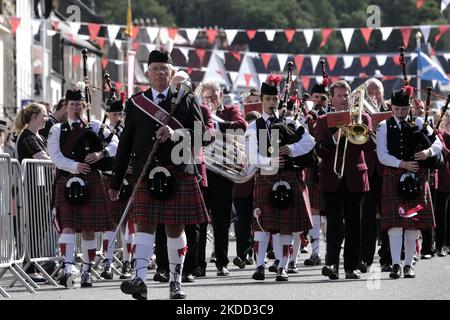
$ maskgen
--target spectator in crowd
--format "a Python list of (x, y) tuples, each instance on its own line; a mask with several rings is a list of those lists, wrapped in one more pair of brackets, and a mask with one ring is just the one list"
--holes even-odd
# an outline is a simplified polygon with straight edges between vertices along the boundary
[(39, 130), (39, 134), (45, 138), (47, 140), (50, 129), (53, 125), (57, 123), (61, 123), (67, 120), (67, 103), (66, 99), (63, 98), (59, 100), (59, 101), (54, 107), (53, 112), (47, 112), (48, 116), (48, 118), (43, 129)]

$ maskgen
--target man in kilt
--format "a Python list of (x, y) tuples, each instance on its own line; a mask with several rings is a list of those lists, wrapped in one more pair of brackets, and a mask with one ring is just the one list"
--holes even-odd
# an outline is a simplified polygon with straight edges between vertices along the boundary
[[(134, 279), (122, 282), (121, 289), (125, 294), (130, 294), (136, 299), (147, 299), (146, 275), (155, 237), (155, 229), (158, 224), (165, 224), (166, 228), (170, 275), (170, 299), (185, 299), (185, 294), (181, 286), (182, 268), (187, 250), (184, 226), (190, 224), (201, 224), (209, 220), (196, 175), (186, 171), (193, 166), (174, 165), (174, 156), (180, 153), (174, 149), (178, 146), (173, 142), (180, 134), (184, 134), (182, 143), (186, 144), (184, 138), (189, 138), (189, 134), (203, 135), (205, 128), (200, 110), (193, 95), (186, 96), (177, 107), (169, 125), (163, 125), (170, 111), (172, 98), (176, 98), (177, 92), (168, 85), (175, 73), (169, 53), (154, 50), (149, 55), (147, 75), (150, 80), (151, 88), (132, 97), (126, 103), (126, 113), (125, 122), (113, 168), (113, 172), (109, 194), (111, 200), (116, 200), (132, 153), (133, 182), (137, 180), (156, 140), (159, 139), (160, 143), (149, 169), (137, 190), (133, 204), (132, 220), (137, 224), (135, 243), (136, 274)], [(188, 154), (183, 150), (183, 156), (191, 156), (190, 147)]]
[[(280, 249), (282, 253), (276, 275), (276, 281), (288, 281), (287, 271), (289, 254), (289, 247), (292, 243), (293, 237), (291, 233), (305, 231), (311, 229), (311, 212), (307, 187), (296, 169), (291, 158), (306, 154), (314, 148), (315, 140), (307, 131), (303, 131), (303, 135), (292, 144), (277, 141), (277, 130), (272, 125), (277, 121), (278, 113), (277, 107), (280, 101), (278, 85), (280, 81), (279, 76), (270, 75), (261, 88), (261, 99), (263, 107), (263, 116), (249, 125), (246, 135), (251, 163), (260, 168), (254, 179), (254, 221), (253, 225), (254, 235), (254, 246), (257, 262), (257, 267), (252, 277), (255, 280), (265, 280), (265, 255), (271, 234), (280, 234)], [(271, 201), (272, 190), (280, 183), (287, 184), (292, 192), (289, 197), (292, 201), (286, 206), (280, 206)], [(295, 125), (297, 131), (301, 124), (289, 117), (288, 119), (282, 119), (283, 125), (288, 121)]]
[[(393, 267), (389, 276), (393, 279), (398, 279), (402, 272), (400, 265), (402, 245), (402, 236), (404, 235), (405, 258), (403, 272), (405, 278), (414, 278), (415, 274), (412, 266), (414, 253), (419, 231), (434, 228), (434, 217), (432, 209), (432, 201), (430, 189), (426, 177), (426, 168), (420, 168), (417, 161), (424, 160), (441, 152), (443, 146), (437, 138), (430, 148), (414, 153), (411, 139), (414, 131), (422, 129), (423, 120), (416, 119), (415, 126), (406, 122), (408, 113), (411, 106), (411, 98), (403, 89), (393, 92), (391, 99), (393, 116), (389, 119), (381, 122), (377, 129), (376, 138), (378, 159), (386, 168), (383, 178), (381, 201), (381, 228), (388, 231)], [(420, 193), (413, 199), (406, 199), (399, 194), (399, 188), (400, 180), (406, 172), (414, 172), (420, 186)]]
[[(116, 152), (118, 141), (117, 137), (113, 138), (103, 149), (98, 134), (101, 124), (97, 120), (86, 126), (80, 119), (85, 106), (84, 97), (81, 91), (68, 90), (66, 94), (68, 118), (66, 122), (55, 124), (50, 130), (48, 144), (48, 150), (52, 161), (58, 169), (54, 184), (54, 205), (57, 212), (59, 226), (62, 231), (59, 239), (61, 254), (64, 258), (64, 273), (60, 280), (60, 284), (69, 287), (73, 285), (73, 275), (72, 268), (74, 252), (75, 233), (82, 232), (83, 271), (81, 277), (81, 287), (92, 287), (92, 281), (90, 274), (90, 267), (96, 256), (96, 249), (95, 232), (109, 230), (113, 227), (113, 222), (107, 210), (107, 194), (102, 182), (98, 166), (100, 160), (108, 156), (114, 156)], [(73, 200), (69, 195), (81, 186), (70, 182), (80, 178), (86, 186), (83, 192), (86, 200)], [(110, 131), (106, 129), (103, 133), (105, 139), (109, 135)]]
[[(345, 234), (344, 262), (345, 279), (360, 279), (360, 275), (356, 272), (360, 259), (360, 222), (361, 210), (364, 193), (369, 190), (367, 168), (363, 151), (373, 149), (373, 143), (370, 139), (366, 144), (358, 145), (348, 142), (347, 151), (344, 155), (344, 146), (346, 137), (342, 129), (338, 152), (336, 168), (340, 168), (345, 158), (345, 165), (342, 180), (334, 171), (334, 165), (337, 141), (339, 132), (337, 127), (328, 128), (327, 118), (330, 114), (319, 116), (315, 129), (316, 149), (317, 154), (322, 160), (319, 169), (320, 174), (319, 183), (324, 200), (327, 219), (327, 246), (326, 265), (322, 269), (322, 275), (327, 276), (332, 280), (339, 279), (339, 259), (342, 241)], [(349, 97), (351, 90), (347, 82), (341, 80), (335, 82), (330, 88), (332, 107), (337, 111), (349, 111)], [(362, 113), (362, 120), (371, 131), (371, 122), (368, 115)]]

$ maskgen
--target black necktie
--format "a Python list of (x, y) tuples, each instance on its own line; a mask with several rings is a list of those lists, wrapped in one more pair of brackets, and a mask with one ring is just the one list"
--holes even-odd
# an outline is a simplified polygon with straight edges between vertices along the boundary
[(400, 130), (403, 131), (406, 129), (406, 122), (403, 120), (401, 120), (400, 123)]
[(165, 95), (161, 93), (157, 95), (157, 99), (159, 100), (158, 103), (159, 106), (165, 99)]
[(80, 123), (77, 121), (76, 121), (72, 123), (72, 130), (76, 129), (80, 127)]

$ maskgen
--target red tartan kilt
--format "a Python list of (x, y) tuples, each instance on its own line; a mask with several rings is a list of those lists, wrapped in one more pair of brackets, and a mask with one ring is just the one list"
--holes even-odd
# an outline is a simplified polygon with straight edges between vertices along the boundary
[[(278, 230), (283, 234), (289, 234), (293, 232), (307, 231), (312, 228), (311, 211), (308, 190), (303, 180), (298, 180), (292, 170), (283, 170), (280, 175), (261, 175), (258, 171), (255, 176), (254, 187), (254, 198), (253, 207), (260, 209), (262, 214), (260, 220), (262, 228), (267, 232), (270, 230)], [(273, 183), (281, 179), (288, 182), (293, 189), (294, 193), (294, 200), (290, 207), (283, 209), (278, 209), (272, 206), (270, 202), (270, 195)], [(260, 231), (260, 228), (255, 218), (253, 218), (253, 231)]]
[[(108, 213), (112, 216), (113, 222), (117, 225), (119, 222), (125, 210), (128, 203), (129, 198), (116, 201), (111, 201), (108, 196), (107, 203), (107, 209)], [(111, 178), (109, 176), (103, 175), (102, 176), (103, 184), (104, 184), (106, 191), (110, 189)], [(127, 215), (129, 218), (131, 209), (130, 209)]]
[(87, 175), (82, 175), (83, 180), (86, 182), (87, 194), (87, 200), (85, 204), (81, 205), (72, 205), (65, 199), (65, 188), (67, 181), (71, 178), (60, 175), (56, 180), (55, 183), (54, 205), (58, 212), (58, 217), (60, 228), (72, 228), (75, 232), (90, 231), (107, 231), (113, 229), (114, 222), (107, 209), (107, 195), (99, 172), (96, 170)]
[(150, 193), (150, 189), (148, 176), (143, 179), (136, 193), (133, 210), (131, 218), (135, 223), (141, 223), (149, 225), (161, 224), (180, 225), (199, 224), (209, 222), (209, 218), (202, 194), (196, 177), (178, 170), (170, 170), (175, 177), (176, 181), (176, 192), (172, 198), (165, 200), (159, 200), (152, 197)]
[(323, 198), (319, 188), (319, 182), (314, 182), (313, 177), (313, 168), (306, 168), (305, 170), (304, 179), (308, 189), (311, 209), (313, 209), (318, 212), (326, 210), (325, 209), (325, 207)]
[[(425, 171), (423, 170), (419, 171), (418, 176), (422, 188), (422, 192), (418, 198), (414, 200), (402, 200), (398, 195), (397, 191), (400, 177), (405, 171), (401, 169), (391, 168), (387, 167), (383, 179), (383, 183), (381, 197), (381, 226), (382, 230), (388, 230), (394, 227), (401, 227), (405, 229), (410, 229), (425, 230), (430, 229), (435, 226), (431, 194), (428, 182), (426, 180)], [(403, 207), (407, 211), (415, 207), (420, 204), (426, 209), (421, 210), (414, 218), (419, 219), (416, 221), (411, 218), (404, 218), (399, 215), (399, 206)]]

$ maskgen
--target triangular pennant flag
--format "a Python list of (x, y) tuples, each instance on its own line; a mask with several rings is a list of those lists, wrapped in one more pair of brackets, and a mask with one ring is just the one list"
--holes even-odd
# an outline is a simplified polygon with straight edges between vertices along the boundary
[(435, 89), (437, 82), (437, 80), (432, 80), (432, 85), (433, 89)]
[(220, 75), (221, 75), (222, 78), (225, 78), (225, 71), (222, 69), (218, 70), (215, 71)]
[(331, 84), (336, 82), (340, 80), (340, 77), (338, 76), (332, 76), (331, 79)]
[(106, 58), (103, 58), (102, 61), (102, 69), (105, 70), (109, 62), (110, 61)]
[(401, 27), (400, 30), (402, 35), (403, 41), (405, 48), (407, 48), (409, 43), (410, 38), (412, 30), (412, 28), (410, 27)]
[(151, 43), (155, 42), (155, 41), (157, 37), (159, 32), (159, 28), (157, 27), (147, 27), (146, 30), (149, 37)]
[(94, 63), (95, 63), (96, 59), (96, 57), (87, 57), (87, 62), (86, 60), (87, 66), (89, 71), (92, 71)]
[[(54, 30), (59, 30), (59, 20), (53, 20), (52, 23)], [(40, 20), (36, 20), (39, 21), (40, 23)]]
[(291, 43), (296, 32), (296, 29), (285, 29), (284, 32), (285, 35), (288, 43)]
[(313, 37), (314, 31), (315, 30), (310, 29), (307, 29), (303, 30), (303, 32), (306, 42), (308, 48), (309, 48)]
[(250, 86), (250, 81), (252, 80), (253, 76), (252, 74), (247, 73), (245, 74), (244, 75), (244, 76), (247, 88), (251, 87)]
[(140, 28), (139, 26), (133, 26), (132, 29), (132, 40), (135, 41), (139, 32)]
[(312, 73), (315, 73), (316, 68), (320, 59), (320, 55), (312, 55), (310, 56), (312, 67)]
[(154, 44), (145, 44), (147, 49), (149, 53), (156, 49), (156, 45)]
[(80, 55), (73, 55), (72, 58), (72, 64), (75, 69), (77, 69), (79, 65), (81, 57)]
[(120, 40), (116, 39), (114, 42), (114, 44), (119, 51), (122, 51), (122, 40)]
[(188, 67), (186, 71), (189, 75), (191, 75), (193, 71), (193, 68), (192, 67)]
[(171, 39), (175, 40), (177, 34), (179, 29), (177, 28), (168, 28), (168, 32), (169, 36)]
[(57, 31), (53, 30), (47, 30), (47, 36), (53, 37), (52, 36), (56, 35)]
[(442, 26), (438, 26), (439, 32), (435, 37), (434, 44), (435, 42), (435, 46), (436, 44), (445, 32), (447, 32), (450, 28), (450, 26), (446, 25)]
[(198, 48), (195, 50), (198, 58), (199, 58), (200, 62), (201, 65), (203, 63), (203, 61), (206, 51), (205, 49)]
[(97, 40), (97, 42), (100, 48), (103, 49), (104, 44), (106, 39), (101, 37), (98, 37)]
[(218, 58), (219, 57), (224, 63), (225, 61), (225, 52), (221, 50), (216, 50), (214, 51)]
[(227, 29), (229, 30), (225, 30), (225, 32), (228, 42), (229, 45), (231, 45), (233, 41), (237, 34), (238, 30), (234, 29)]
[(424, 0), (417, 0), (416, 3), (416, 7), (419, 9), (421, 9), (424, 3)]
[(320, 48), (321, 48), (326, 45), (327, 42), (329, 37), (333, 31), (333, 29), (329, 28), (325, 28), (321, 30), (323, 38), (321, 44), (320, 43)]
[(218, 30), (216, 29), (208, 29), (206, 32), (209, 44), (213, 44), (215, 40), (218, 33)]
[(266, 70), (268, 67), (268, 65), (272, 57), (272, 54), (268, 53), (261, 53), (260, 55)]
[(257, 30), (251, 29), (253, 30), (246, 30), (247, 35), (249, 40), (252, 40), (256, 35)]
[(370, 36), (373, 30), (372, 28), (361, 28), (360, 31), (367, 45), (368, 47), (369, 45)]
[(285, 67), (287, 59), (288, 59), (289, 55), (287, 54), (278, 54), (276, 55), (279, 63), (280, 69), (280, 71), (283, 71)]
[(354, 31), (354, 28), (344, 28), (342, 29), (341, 30), (341, 34), (343, 38), (346, 50), (347, 51), (348, 51)]
[(132, 45), (135, 52), (138, 52), (139, 47), (139, 43), (137, 42), (133, 42)]
[(260, 85), (264, 82), (266, 81), (268, 74), (264, 74), (264, 73), (262, 74), (258, 74), (259, 83)]
[(241, 61), (241, 53), (236, 51), (230, 51), (229, 53), (236, 59), (239, 61)]
[[(399, 57), (397, 56), (393, 56), (392, 59), (395, 65), (399, 65), (401, 64), (399, 60)], [(406, 60), (406, 57), (405, 58)]]
[(354, 81), (355, 77), (353, 76), (345, 76), (344, 79), (346, 81), (350, 84)]
[(238, 72), (230, 71), (229, 73), (231, 81), (233, 82), (231, 83), (235, 83), (237, 79), (239, 74)]
[(265, 30), (265, 32), (267, 40), (272, 42), (274, 39), (276, 32), (276, 30), (271, 29), (269, 30)]
[(304, 56), (302, 55), (295, 55), (294, 58), (294, 62), (296, 66), (297, 73), (298, 75), (301, 71), (304, 60)]
[(386, 63), (387, 57), (386, 55), (376, 55), (377, 64), (381, 67), (382, 66)]
[(88, 29), (91, 40), (94, 41), (97, 39), (98, 34), (100, 30), (101, 25), (100, 24), (92, 23), (88, 23)]
[(119, 82), (114, 82), (114, 84), (116, 88), (119, 92), (122, 91), (123, 83)]
[(108, 38), (109, 40), (110, 45), (112, 45), (116, 39), (117, 36), (120, 29), (120, 26), (118, 25), (107, 25)]
[(182, 53), (186, 60), (186, 62), (189, 62), (189, 48), (185, 47), (179, 47), (178, 50)]
[(333, 55), (328, 55), (327, 58), (327, 60), (330, 71), (333, 71), (335, 67), (337, 61), (337, 57)]
[(345, 56), (343, 56), (344, 66), (345, 69), (347, 69), (351, 67), (353, 63), (354, 57), (355, 56), (347, 55)]
[(9, 16), (9, 21), (11, 28), (12, 33), (15, 34), (18, 27), (19, 27), (21, 20), (21, 18), (20, 17), (12, 16), (10, 18)]
[(386, 41), (389, 37), (393, 30), (393, 28), (391, 27), (384, 27), (379, 29), (382, 34), (382, 41)]
[(90, 39), (90, 35), (84, 35), (80, 34), (79, 33), (78, 38), (85, 41), (89, 41)]
[(323, 80), (323, 77), (321, 76), (317, 76), (319, 77), (315, 77), (315, 82), (318, 84), (322, 84)]
[(370, 62), (371, 57), (369, 56), (360, 56), (360, 61), (362, 69), (363, 68), (365, 68)]
[(115, 63), (117, 65), (122, 65), (126, 62), (125, 61), (121, 60), (111, 60), (111, 62)]
[(310, 77), (306, 77), (305, 76), (301, 77), (302, 79), (303, 89), (304, 87), (305, 91), (309, 91), (309, 87), (311, 78)]
[(195, 41), (199, 32), (199, 29), (195, 28), (189, 28), (185, 29), (187, 36), (188, 39), (190, 44), (193, 44)]
[(69, 24), (70, 30), (73, 35), (77, 35), (79, 30), (81, 26), (82, 25), (78, 22), (69, 22)]
[(32, 19), (31, 22), (32, 31), (33, 35), (36, 35), (38, 33), (40, 28), (41, 20), (36, 19)]
[(443, 56), (446, 60), (447, 62), (450, 58), (450, 53), (444, 53)]
[(425, 43), (427, 43), (429, 38), (431, 27), (432, 26), (426, 25), (424, 26), (420, 26), (420, 30), (423, 36), (424, 42)]

